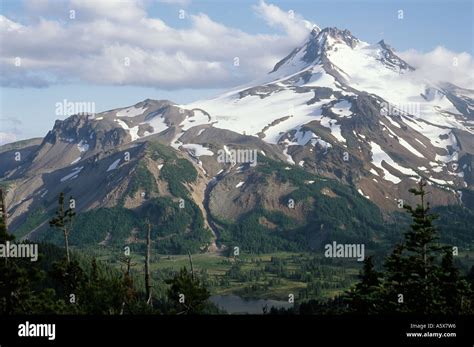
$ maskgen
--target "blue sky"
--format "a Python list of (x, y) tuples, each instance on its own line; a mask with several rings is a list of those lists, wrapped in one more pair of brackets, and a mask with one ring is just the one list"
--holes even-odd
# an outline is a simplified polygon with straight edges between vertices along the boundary
[[(146, 98), (167, 99), (180, 103), (184, 103), (214, 95), (227, 88), (246, 82), (267, 72), (271, 66), (304, 40), (307, 33), (306, 20), (321, 27), (334, 26), (348, 29), (360, 40), (377, 43), (382, 38), (399, 52), (407, 52), (404, 59), (413, 59), (413, 64), (430, 64), (433, 60), (448, 59), (462, 54), (462, 61), (471, 66), (474, 46), (473, 35), (473, 2), (460, 0), (442, 1), (304, 1), (193, 1), (183, 0), (162, 2), (151, 0), (126, 1), (127, 10), (115, 0), (110, 4), (94, 6), (94, 0), (44, 0), (32, 1), (0, 0), (0, 14), (7, 19), (10, 30), (24, 30), (16, 38), (5, 26), (1, 27), (0, 50), (2, 75), (0, 94), (0, 132), (4, 142), (36, 136), (44, 136), (58, 116), (54, 114), (55, 104), (65, 99), (72, 101), (95, 101), (97, 111), (132, 105)], [(119, 67), (124, 57), (131, 58), (130, 69), (123, 71)], [(13, 58), (23, 57), (22, 69), (12, 67)], [(76, 18), (72, 21), (68, 18), (70, 9), (75, 9)], [(236, 55), (241, 60), (238, 69), (232, 64)], [(296, 17), (288, 22), (286, 16), (291, 9)], [(147, 22), (136, 24), (145, 15)], [(399, 10), (403, 10), (403, 19), (398, 18)]]

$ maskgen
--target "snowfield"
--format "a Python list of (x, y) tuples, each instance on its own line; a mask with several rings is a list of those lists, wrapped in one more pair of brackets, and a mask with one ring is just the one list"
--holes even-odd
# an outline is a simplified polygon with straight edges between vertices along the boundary
[(131, 128), (123, 121), (119, 119), (115, 119), (115, 123), (116, 122), (124, 129), (130, 134), (132, 142), (140, 138), (138, 135), (139, 126), (136, 126)]
[[(269, 96), (262, 99), (256, 95), (251, 95), (241, 98), (237, 95), (220, 97), (205, 101), (201, 101), (187, 105), (188, 109), (197, 107), (206, 110), (210, 115), (214, 127), (224, 129), (232, 130), (243, 134), (257, 136), (260, 132), (264, 131), (265, 136), (263, 140), (269, 143), (277, 144), (281, 136), (281, 133), (298, 127), (318, 118), (321, 114), (321, 106), (330, 100), (322, 101), (311, 105), (307, 105), (307, 101), (313, 97), (314, 93), (310, 92), (306, 93), (297, 93), (289, 89), (284, 89)], [(276, 124), (270, 125), (277, 119), (281, 120)]]
[(342, 117), (349, 117), (353, 114), (352, 113), (350, 110), (350, 109), (352, 105), (351, 103), (345, 100), (344, 100), (337, 103), (331, 108), (332, 112)]
[(213, 156), (214, 154), (210, 149), (203, 146), (199, 144), (183, 144), (181, 147), (189, 151), (192, 155), (196, 157), (205, 156)]
[(384, 173), (384, 179), (389, 181), (395, 184), (402, 182), (400, 178), (390, 173), (382, 164), (384, 162), (393, 168), (406, 175), (411, 175), (418, 176), (416, 172), (411, 169), (402, 166), (398, 164), (385, 152), (383, 150), (379, 145), (373, 142), (369, 142), (372, 149), (372, 162), (377, 168), (381, 169)]
[[(302, 152), (291, 146), (309, 146), (308, 152), (318, 155), (322, 149), (324, 155), (332, 148), (344, 147), (348, 151), (356, 138), (355, 148), (367, 156), (366, 146), (371, 145), (371, 161), (373, 165), (367, 169), (377, 181), (383, 179), (397, 185), (406, 175), (413, 179), (419, 176), (410, 166), (426, 173), (452, 174), (462, 178), (463, 173), (449, 173), (447, 164), (458, 161), (462, 153), (460, 148), (465, 138), (457, 138), (457, 129), (474, 135), (474, 128), (453, 104), (447, 87), (417, 78), (413, 68), (399, 58), (383, 41), (373, 44), (358, 40), (345, 31), (331, 28), (313, 32), (305, 43), (279, 62), (271, 72), (251, 82), (212, 98), (177, 106), (187, 111), (177, 126), (161, 114), (146, 113), (146, 107), (130, 107), (117, 111), (115, 121), (130, 134), (132, 141), (168, 130), (171, 123), (176, 126), (175, 135), (170, 144), (175, 149), (185, 151), (196, 158), (215, 155), (210, 149), (195, 143), (184, 144), (179, 140), (187, 131), (198, 126), (205, 126), (229, 130), (245, 135), (258, 137), (269, 144), (277, 145), (290, 165), (306, 166)], [(154, 129), (139, 136), (139, 125), (131, 118), (146, 114), (146, 121), (139, 124), (148, 124)], [(364, 120), (366, 116), (375, 117), (378, 123), (373, 135)], [(201, 137), (208, 127), (200, 129), (194, 133)], [(81, 151), (88, 150), (87, 144), (82, 142)], [(460, 99), (470, 102), (461, 95)], [(404, 166), (397, 163), (403, 160)], [(399, 145), (392, 145), (396, 140)]]
[(147, 124), (149, 125), (153, 128), (153, 132), (145, 132), (143, 137), (149, 136), (151, 135), (160, 133), (165, 130), (168, 129), (168, 125), (166, 124), (162, 114), (158, 114), (152, 117), (151, 120), (149, 120), (139, 124)]
[(186, 131), (187, 130), (195, 126), (201, 125), (210, 123), (209, 122), (208, 117), (205, 113), (200, 110), (193, 110), (193, 116), (191, 117), (186, 117), (184, 121), (181, 123), (182, 127), (182, 129)]
[(330, 129), (331, 131), (331, 135), (332, 135), (340, 142), (345, 143), (346, 139), (342, 136), (341, 131), (341, 127), (338, 123), (337, 125), (337, 120), (326, 117), (322, 117), (320, 124), (325, 127)]

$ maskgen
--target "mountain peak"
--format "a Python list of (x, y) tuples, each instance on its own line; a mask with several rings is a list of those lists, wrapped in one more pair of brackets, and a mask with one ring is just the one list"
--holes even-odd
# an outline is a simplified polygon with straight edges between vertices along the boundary
[(344, 42), (353, 48), (354, 48), (357, 43), (359, 40), (355, 37), (354, 37), (350, 31), (346, 29), (342, 30), (336, 27), (327, 27), (322, 30), (321, 31), (319, 35), (325, 37), (330, 37), (335, 40)]
[(311, 33), (312, 34), (303, 47), (305, 49), (305, 53), (302, 60), (307, 63), (312, 63), (320, 60), (321, 55), (325, 53), (328, 50), (330, 50), (334, 42), (344, 43), (348, 45), (349, 47), (353, 48), (358, 44), (359, 40), (353, 36), (349, 30), (341, 30), (335, 27), (327, 27), (322, 30), (315, 36)]
[(350, 47), (355, 48), (359, 41), (356, 37), (354, 37), (348, 29), (341, 30), (335, 27), (327, 27), (321, 30), (320, 28), (316, 26), (311, 31), (307, 39), (302, 46), (296, 48), (287, 56), (276, 64), (270, 73), (275, 72), (285, 65), (300, 65), (294, 60), (298, 60), (304, 64), (311, 64), (319, 62), (321, 57), (327, 51), (331, 49), (334, 43), (344, 43)]

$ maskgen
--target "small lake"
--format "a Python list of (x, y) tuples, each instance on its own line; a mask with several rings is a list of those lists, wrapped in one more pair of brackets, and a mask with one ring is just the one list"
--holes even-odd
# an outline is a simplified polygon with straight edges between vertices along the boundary
[(226, 311), (230, 314), (264, 314), (262, 309), (266, 304), (268, 308), (267, 311), (268, 313), (272, 307), (281, 308), (281, 307), (288, 308), (293, 307), (293, 304), (286, 301), (271, 300), (263, 299), (245, 299), (240, 297), (236, 295), (215, 295), (210, 297), (210, 301)]

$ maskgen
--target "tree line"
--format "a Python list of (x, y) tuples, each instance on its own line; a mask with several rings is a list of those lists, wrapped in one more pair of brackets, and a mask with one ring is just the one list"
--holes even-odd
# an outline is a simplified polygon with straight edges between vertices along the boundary
[[(70, 199), (67, 205), (62, 192), (58, 199), (56, 214), (50, 221), (51, 228), (60, 231), (64, 240), (64, 250), (49, 244), (40, 245), (42, 250), (40, 260), (32, 265), (29, 259), (13, 258), (0, 259), (0, 314), (135, 314), (139, 313), (162, 314), (208, 314), (222, 312), (209, 301), (210, 293), (193, 268), (192, 257), (189, 253), (190, 270), (184, 268), (166, 281), (166, 297), (158, 296), (152, 283), (150, 267), (151, 251), (151, 225), (147, 223), (143, 281), (137, 281), (137, 273), (131, 270), (136, 265), (130, 256), (124, 255), (120, 260), (122, 265), (120, 270), (111, 268), (97, 261), (71, 252), (69, 245), (69, 237), (73, 231), (74, 207)], [(438, 230), (434, 225), (437, 215), (433, 214), (427, 201), (426, 182), (420, 181), (416, 188), (410, 190), (420, 201), (416, 207), (403, 206), (413, 221), (401, 240), (381, 264), (376, 264), (374, 257), (366, 257), (358, 283), (341, 295), (327, 301), (311, 300), (302, 303), (292, 309), (272, 309), (268, 313), (281, 314), (339, 314), (346, 313), (369, 314), (470, 314), (474, 313), (474, 268), (466, 277), (461, 274), (455, 263), (456, 248), (439, 242)], [(3, 191), (0, 190), (0, 243), (15, 242), (15, 236), (8, 233), (6, 207), (3, 200)], [(276, 258), (272, 265), (274, 271), (281, 269), (281, 265)], [(236, 267), (235, 276), (240, 274)]]
[(292, 309), (273, 309), (268, 313), (279, 314), (410, 314), (433, 315), (457, 315), (474, 313), (474, 267), (471, 268), (467, 276), (463, 276), (455, 264), (454, 258), (459, 250), (455, 247), (440, 243), (438, 231), (433, 222), (439, 217), (432, 212), (430, 206), (426, 199), (427, 193), (425, 189), (427, 182), (420, 180), (417, 187), (409, 190), (421, 201), (414, 207), (405, 204), (404, 208), (411, 217), (412, 222), (402, 241), (395, 245), (391, 253), (384, 259), (382, 268), (377, 271), (373, 256), (367, 257), (364, 261), (363, 268), (360, 273), (358, 283), (341, 295), (326, 301), (310, 300)]
[[(0, 314), (5, 315), (28, 314), (95, 314), (99, 315), (148, 314), (193, 314), (218, 312), (217, 308), (209, 301), (210, 293), (197, 276), (185, 268), (166, 281), (167, 289), (165, 297), (155, 297), (151, 283), (150, 260), (151, 254), (150, 239), (151, 227), (148, 222), (146, 254), (145, 252), (144, 288), (138, 285), (137, 277), (132, 272), (133, 263), (130, 256), (123, 256), (120, 260), (122, 264), (121, 270), (114, 269), (82, 255), (71, 253), (69, 242), (75, 215), (73, 199), (69, 198), (69, 203), (65, 202), (64, 194), (60, 193), (58, 200), (58, 205), (55, 216), (49, 222), (51, 228), (59, 230), (64, 240), (64, 251), (53, 245), (44, 243), (39, 245), (40, 259), (34, 263), (24, 258), (8, 258), (0, 259)], [(13, 243), (16, 238), (7, 231), (7, 211), (3, 197), (3, 191), (0, 189), (0, 244)]]

